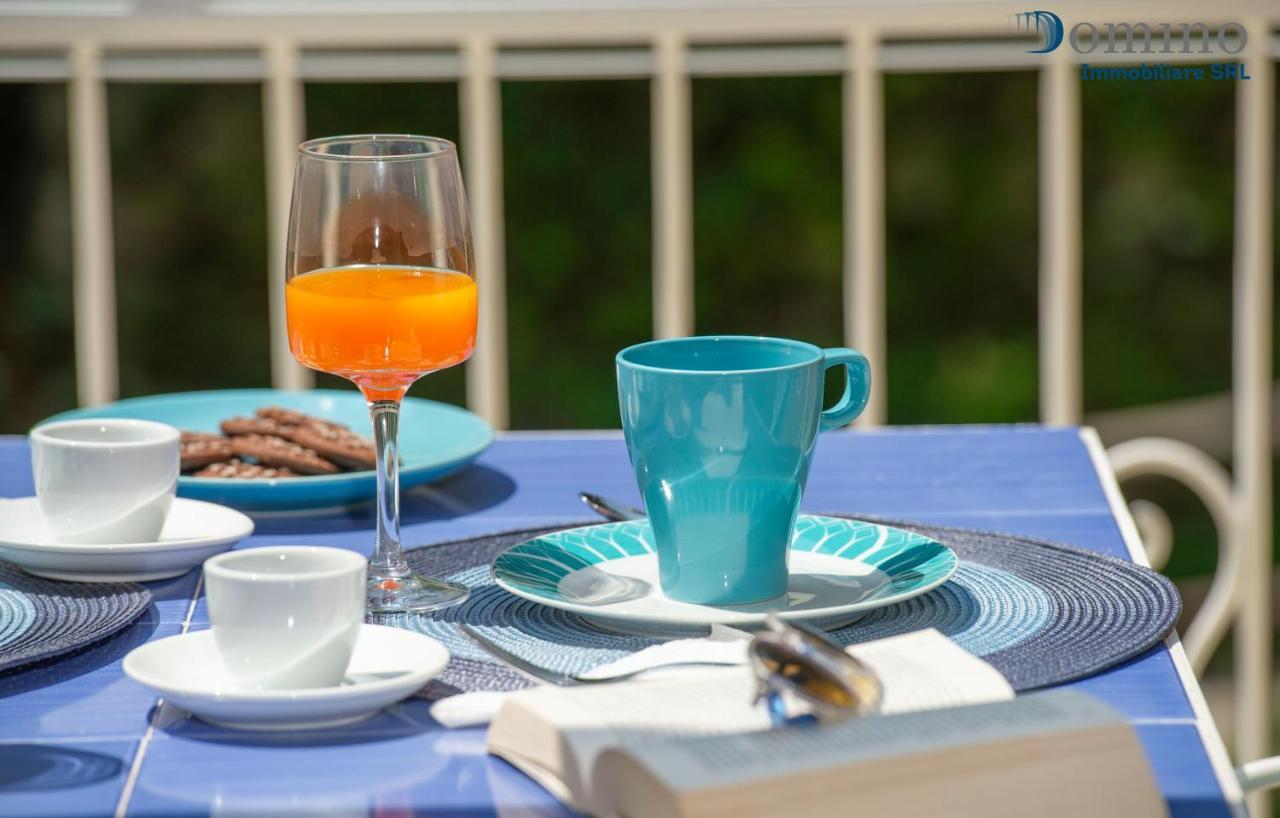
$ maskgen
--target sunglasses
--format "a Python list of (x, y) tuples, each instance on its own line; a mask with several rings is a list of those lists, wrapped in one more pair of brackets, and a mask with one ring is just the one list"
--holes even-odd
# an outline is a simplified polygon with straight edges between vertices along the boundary
[(756, 703), (763, 702), (775, 727), (806, 722), (832, 722), (876, 712), (882, 702), (882, 685), (875, 673), (826, 637), (824, 633), (801, 622), (788, 622), (771, 613), (766, 620), (766, 629), (753, 637), (748, 650), (749, 660), (758, 681)]

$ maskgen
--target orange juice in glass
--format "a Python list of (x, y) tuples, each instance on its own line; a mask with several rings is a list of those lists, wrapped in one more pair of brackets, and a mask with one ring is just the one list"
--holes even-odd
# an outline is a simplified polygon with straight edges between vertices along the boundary
[(474, 279), (458, 271), (394, 265), (353, 265), (314, 271), (292, 278), (285, 287), (290, 349), (297, 360), (311, 368), (344, 376), (357, 384), (371, 401), (395, 395), (399, 398), (421, 375), (456, 365), (469, 358), (476, 342), (477, 288)]
[(397, 437), (400, 404), (409, 387), (422, 375), (459, 364), (470, 357), (476, 340), (477, 296), (467, 207), (455, 146), (447, 140), (407, 135), (367, 135), (324, 138), (303, 143), (299, 148), (287, 246), (285, 300), (289, 346), (296, 360), (309, 367), (343, 376), (358, 385), (369, 404), (377, 453), (377, 531), (369, 569), (367, 606), (369, 613), (423, 612), (459, 602), (468, 595), (465, 586), (412, 573), (404, 559), (400, 542)]

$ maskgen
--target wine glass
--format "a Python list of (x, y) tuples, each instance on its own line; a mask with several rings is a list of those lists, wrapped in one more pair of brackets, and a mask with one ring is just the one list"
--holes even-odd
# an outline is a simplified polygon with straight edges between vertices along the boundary
[(380, 134), (330, 137), (308, 141), (299, 146), (287, 245), (285, 300), (290, 350), (307, 367), (344, 376), (360, 388), (370, 407), (377, 456), (377, 541), (369, 563), (368, 612), (378, 614), (428, 611), (462, 601), (469, 594), (465, 586), (414, 574), (405, 561), (400, 543), (397, 434), (400, 404), (409, 387), (424, 374), (460, 364), (471, 356), (476, 335), (477, 297), (468, 210), (454, 143), (440, 138)]

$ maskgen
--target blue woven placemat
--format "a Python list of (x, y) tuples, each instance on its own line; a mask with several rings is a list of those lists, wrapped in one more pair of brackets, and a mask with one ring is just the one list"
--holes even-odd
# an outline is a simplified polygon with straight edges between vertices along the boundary
[(0, 561), (0, 673), (65, 654), (109, 637), (135, 621), (150, 605), (152, 598), (150, 591), (135, 583), (77, 583), (43, 579), (26, 573), (11, 563)]
[[(912, 530), (951, 546), (962, 562), (956, 574), (946, 584), (920, 597), (875, 611), (830, 636), (846, 645), (933, 626), (998, 669), (1018, 691), (1067, 682), (1093, 674), (1138, 655), (1164, 639), (1173, 628), (1182, 605), (1170, 580), (1148, 568), (1075, 547), (1016, 535), (875, 519), (879, 522)], [(570, 526), (559, 526), (502, 533), (416, 549), (406, 555), (415, 570), (465, 583), (473, 591), (466, 603), (431, 614), (387, 617), (384, 622), (424, 633), (445, 643), (453, 657), (436, 688), (440, 695), (456, 690), (507, 690), (527, 686), (529, 681), (496, 662), (457, 630), (459, 621), (468, 623), (514, 652), (546, 666), (578, 673), (654, 644), (656, 640), (604, 631), (575, 615), (516, 597), (495, 585), (489, 573), (489, 562), (505, 549), (525, 539)]]

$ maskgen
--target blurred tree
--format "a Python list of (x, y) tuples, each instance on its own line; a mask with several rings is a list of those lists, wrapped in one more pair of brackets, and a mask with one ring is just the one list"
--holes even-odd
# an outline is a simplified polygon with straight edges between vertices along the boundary
[(1037, 248), (1036, 75), (1034, 73), (890, 75), (885, 84), (888, 349), (888, 406), (891, 423), (919, 423), (1032, 421), (1037, 418)]
[[(1112, 82), (1083, 83), (1084, 337), (1085, 357), (1084, 380), (1086, 410), (1145, 404), (1227, 390), (1231, 385), (1234, 85), (1220, 82)], [(1171, 514), (1176, 543), (1167, 571), (1176, 576), (1209, 573), (1216, 562), (1216, 532), (1207, 511), (1189, 491), (1166, 480), (1145, 480), (1125, 486), (1128, 498), (1151, 499)]]
[(112, 84), (108, 90), (115, 238), (121, 393), (123, 397), (163, 392), (269, 385), (268, 311), (265, 197), (260, 89), (253, 85)]
[(1234, 130), (1234, 83), (1219, 82), (1108, 82), (1083, 83), (1083, 170), (1085, 309), (1085, 397), (1087, 409), (1097, 409), (1155, 402), (1230, 389)]
[[(1023, 421), (1036, 417), (1036, 81), (1032, 74), (893, 76), (886, 80), (887, 262), (890, 414), (894, 422)], [(1086, 399), (1092, 409), (1225, 389), (1229, 383), (1232, 93), (1229, 84), (1092, 82), (1084, 86), (1085, 162)], [(647, 84), (642, 81), (504, 84), (504, 138), (513, 414), (517, 426), (600, 426), (616, 422), (609, 358), (617, 347), (647, 337), (651, 327)], [(130, 394), (188, 388), (264, 384), (268, 379), (260, 89), (253, 86), (111, 85), (110, 99), (123, 393)], [(763, 332), (834, 344), (841, 342), (841, 102), (838, 78), (703, 79), (694, 83), (696, 329), (700, 332)], [(16, 261), (5, 278), (6, 297), (23, 305), (22, 320), (4, 329), (1, 381), (16, 397), (5, 407), (4, 428), (17, 429), (72, 401), (64, 91), (54, 86), (5, 85), (13, 116), (2, 138), (39, 161), (10, 168), (4, 198)], [(449, 83), (326, 83), (307, 86), (308, 135), (380, 130), (458, 136), (458, 90)], [(459, 369), (428, 377), (414, 392), (463, 402), (463, 372)], [(219, 311), (172, 310), (177, 286), (188, 303), (219, 304)], [(43, 270), (16, 283), (13, 270)]]
[(0, 154), (6, 157), (0, 188), (0, 246), (6, 248), (5, 264), (0, 264), (0, 302), (6, 319), (0, 325), (0, 432), (22, 432), (42, 417), (75, 405), (74, 346), (65, 88), (53, 84), (27, 85), (0, 83), (0, 109), (6, 113), (5, 126), (0, 128)]
[(504, 138), (504, 183), (512, 425), (521, 428), (610, 428), (619, 425), (613, 360), (616, 350), (652, 336), (648, 83), (640, 81), (593, 81), (589, 82), (511, 82), (503, 84)]
[[(842, 126), (840, 79), (833, 77), (775, 77), (763, 78), (699, 79), (693, 83), (693, 124), (695, 300), (695, 331), (701, 334), (760, 334), (796, 338), (822, 346), (843, 346), (842, 269)], [(834, 377), (828, 387), (829, 403), (843, 383)]]
[(694, 220), (696, 275), (696, 330), (700, 333), (764, 333), (796, 337), (825, 347), (842, 344), (842, 156), (840, 79), (833, 77), (699, 79), (693, 84)]

